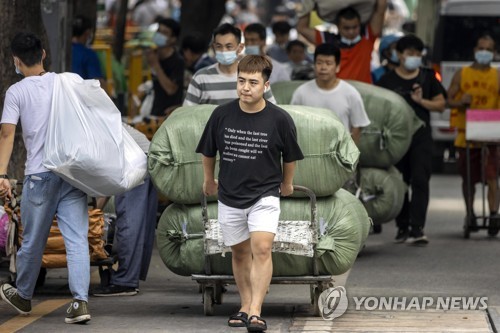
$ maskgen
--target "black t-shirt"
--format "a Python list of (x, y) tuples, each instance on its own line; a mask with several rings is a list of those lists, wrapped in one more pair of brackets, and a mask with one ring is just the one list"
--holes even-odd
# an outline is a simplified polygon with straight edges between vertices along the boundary
[(262, 197), (267, 196), (279, 196), (279, 189), (282, 178), (282, 172), (281, 159), (287, 163), (303, 159), (303, 155), (297, 142), (296, 130), (294, 122), (288, 113), (271, 103), (266, 101), (266, 106), (262, 111), (255, 113), (247, 113), (241, 110), (238, 99), (218, 107), (214, 110), (206, 126), (196, 151), (208, 157), (215, 157), (218, 150), (220, 157), (220, 168), (218, 178), (219, 189), (218, 197), (221, 202), (231, 207), (244, 209), (250, 207)]
[(165, 110), (169, 107), (182, 104), (183, 95), (184, 73), (185, 64), (183, 58), (175, 51), (170, 57), (160, 60), (160, 66), (168, 78), (175, 82), (178, 86), (176, 93), (172, 95), (168, 95), (161, 85), (157, 77), (153, 74), (153, 86), (155, 95), (151, 114), (157, 116), (165, 116)]
[(392, 90), (402, 96), (413, 109), (418, 117), (425, 122), (426, 126), (430, 129), (430, 111), (412, 100), (411, 96), (411, 92), (414, 84), (417, 83), (422, 87), (423, 98), (430, 100), (440, 94), (445, 95), (445, 91), (440, 82), (435, 78), (434, 71), (430, 70), (431, 69), (420, 68), (419, 75), (412, 79), (402, 79), (394, 70), (386, 73), (381, 78), (376, 84), (379, 86)]

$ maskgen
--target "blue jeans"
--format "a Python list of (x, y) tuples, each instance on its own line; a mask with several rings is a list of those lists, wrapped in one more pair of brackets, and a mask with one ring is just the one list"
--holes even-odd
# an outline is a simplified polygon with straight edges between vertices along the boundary
[(114, 248), (116, 251), (119, 263), (117, 271), (112, 273), (110, 282), (111, 284), (137, 288), (139, 285), (139, 280), (145, 280), (147, 275), (152, 255), (156, 223), (156, 215), (158, 203), (157, 192), (148, 176), (142, 184), (122, 194), (115, 197), (115, 202), (117, 218), (116, 222)]
[(33, 294), (41, 264), (44, 250), (54, 216), (57, 214), (58, 226), (63, 236), (66, 249), (68, 266), (69, 286), (74, 299), (87, 301), (90, 278), (90, 265), (88, 239), (88, 218), (87, 197), (85, 193), (71, 185), (52, 172), (37, 173), (24, 177), (21, 207), (21, 220), (23, 227), (23, 240), (20, 249), (17, 254), (17, 277), (16, 282), (19, 294), (22, 298), (30, 300)]

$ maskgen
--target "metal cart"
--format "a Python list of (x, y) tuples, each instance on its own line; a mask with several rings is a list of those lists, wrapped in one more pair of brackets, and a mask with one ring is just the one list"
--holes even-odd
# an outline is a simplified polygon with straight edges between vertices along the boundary
[[(331, 275), (319, 275), (316, 254), (316, 245), (318, 241), (318, 234), (319, 230), (316, 215), (316, 197), (313, 191), (305, 187), (299, 186), (294, 186), (294, 191), (299, 191), (303, 192), (309, 196), (311, 209), (310, 230), (313, 240), (312, 244), (313, 272), (311, 276), (272, 277), (271, 284), (309, 284), (311, 292), (311, 303), (314, 307), (314, 314), (319, 317), (320, 313), (318, 305), (319, 297), (322, 291), (328, 288), (332, 280)], [(204, 314), (208, 316), (214, 315), (214, 304), (222, 304), (223, 297), (224, 285), (229, 284), (236, 284), (233, 275), (212, 275), (209, 255), (214, 253), (208, 253), (206, 240), (204, 242), (205, 262), (204, 268), (206, 274), (193, 274), (192, 279), (199, 283), (202, 294), (204, 307)], [(205, 196), (202, 196), (202, 216), (205, 229), (204, 241), (206, 239), (206, 232), (209, 221), (207, 210), (207, 201)]]
[[(481, 214), (474, 217), (472, 202), (468, 203), (467, 211), (463, 231), (463, 237), (466, 239), (470, 238), (470, 232), (483, 229), (487, 229), (490, 236), (496, 236), (500, 229), (500, 225), (493, 226), (490, 220), (486, 213), (486, 204), (487, 200), (486, 195), (486, 179), (485, 170), (487, 161), (486, 158), (486, 151), (488, 150), (488, 146), (494, 145), (497, 150), (497, 156), (499, 156), (498, 151), (498, 143), (474, 142), (468, 140), (466, 150), (466, 175), (467, 177), (466, 200), (470, 200), (470, 190), (476, 184), (472, 184), (472, 178), (470, 164), (470, 144), (473, 143), (480, 144), (481, 148), (481, 197), (482, 201), (481, 206)], [(498, 202), (499, 189), (497, 191), (495, 200)], [(498, 160), (496, 166), (496, 174), (498, 175)], [(476, 219), (476, 225), (473, 224), (473, 219)], [(498, 176), (497, 178), (497, 190), (498, 188)]]
[[(15, 283), (16, 277), (16, 264), (17, 252), (21, 245), (19, 241), (20, 224), (21, 224), (20, 206), (22, 195), (23, 180), (11, 180), (13, 198), (7, 204), (11, 211), (9, 234), (8, 245), (8, 253), (7, 253), (10, 263), (10, 267), (9, 269), (11, 282)], [(101, 287), (109, 285), (110, 278), (110, 274), (112, 267), (117, 261), (117, 255), (111, 255), (106, 258), (98, 260), (91, 261), (90, 266), (98, 267)], [(39, 287), (45, 284), (46, 268), (42, 266), (39, 273), (36, 286)], [(113, 219), (110, 221), (104, 223), (114, 223)]]
[[(496, 220), (494, 226), (486, 215), (486, 194), (485, 196), (486, 178), (485, 170), (487, 165), (486, 152), (489, 146), (494, 146), (497, 153), (497, 161), (495, 161), (497, 190), (498, 189), (498, 147), (500, 144), (500, 133), (497, 129), (500, 121), (500, 110), (467, 110), (466, 117), (466, 180), (467, 184), (466, 191), (466, 200), (470, 200), (470, 192), (473, 187), (472, 180), (470, 161), (470, 146), (473, 144), (481, 146), (481, 187), (482, 209), (481, 215), (476, 216), (477, 226), (473, 225), (473, 221), (474, 217), (472, 209), (472, 202), (468, 202), (463, 234), (464, 238), (468, 239), (472, 230), (487, 229), (490, 236), (495, 236), (499, 233), (500, 224)], [(499, 189), (497, 191), (495, 200), (498, 205), (499, 193)]]

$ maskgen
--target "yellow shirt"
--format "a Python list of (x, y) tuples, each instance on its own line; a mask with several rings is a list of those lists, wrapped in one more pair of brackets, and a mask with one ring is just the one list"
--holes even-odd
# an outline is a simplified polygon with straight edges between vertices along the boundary
[[(499, 98), (499, 93), (498, 70), (492, 67), (487, 70), (480, 70), (469, 67), (464, 67), (461, 71), (461, 79), (460, 90), (455, 99), (460, 100), (463, 94), (467, 94), (471, 95), (472, 99), (469, 109), (494, 109), (498, 108)], [(465, 133), (466, 123), (466, 114), (463, 110), (457, 109), (451, 109), (450, 125), (457, 128), (457, 136), (455, 140), (455, 146), (460, 147), (466, 147), (466, 137)]]

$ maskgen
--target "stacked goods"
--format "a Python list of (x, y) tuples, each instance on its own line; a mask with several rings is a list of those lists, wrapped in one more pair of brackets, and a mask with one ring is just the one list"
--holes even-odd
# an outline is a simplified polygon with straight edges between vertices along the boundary
[(393, 220), (399, 213), (403, 205), (404, 197), (407, 190), (407, 186), (404, 182), (400, 173), (394, 166), (387, 170), (374, 168), (360, 168), (360, 185), (361, 192), (359, 197), (374, 224), (382, 224)]
[(412, 109), (401, 96), (389, 90), (364, 83), (355, 81), (349, 81), (361, 94), (367, 114), (371, 122), (369, 126), (363, 129), (359, 146), (361, 154), (360, 159), (360, 166), (364, 167), (381, 168), (388, 168), (398, 162), (408, 150), (414, 133), (422, 124)]
[[(360, 166), (364, 167), (381, 168), (387, 168), (396, 163), (404, 156), (410, 145), (413, 134), (422, 124), (411, 108), (401, 96), (389, 90), (364, 83), (356, 81), (347, 81), (356, 88), (361, 95), (368, 116), (371, 122), (369, 126), (363, 129), (359, 145), (360, 155)], [(272, 85), (273, 94), (279, 104), (289, 104), (296, 89), (306, 81), (291, 81), (287, 82), (279, 82)]]
[[(155, 135), (150, 146), (148, 161), (148, 168), (154, 184), (160, 193), (177, 203), (192, 204), (199, 202), (203, 180), (203, 174), (201, 154), (197, 154), (195, 150), (209, 117), (216, 106), (212, 105), (180, 107), (164, 122)], [(307, 187), (314, 191), (317, 196), (326, 196), (333, 195), (345, 182), (355, 170), (359, 155), (358, 150), (340, 121), (328, 110), (310, 107), (285, 105), (281, 107), (292, 116), (297, 128), (298, 142), (304, 155), (304, 160), (298, 161), (295, 173), (294, 183)]]
[[(67, 266), (66, 254), (64, 242), (61, 232), (57, 225), (57, 220), (54, 218), (42, 259), (42, 267), (49, 268), (61, 268)], [(103, 212), (99, 209), (89, 209), (89, 231), (88, 236), (90, 259), (92, 261), (96, 261), (105, 259), (108, 257), (104, 249), (103, 231), (104, 221)], [(22, 232), (23, 230), (21, 222), (18, 227), (19, 237), (19, 245), (22, 241)], [(12, 219), (12, 208), (5, 204), (6, 211)], [(15, 210), (13, 211), (19, 213), (19, 209)], [(20, 215), (17, 217), (19, 222), (20, 222)]]
[[(324, 233), (320, 237), (316, 250), (316, 255), (320, 274), (332, 274), (336, 275), (344, 273), (351, 268), (368, 234), (370, 226), (370, 220), (360, 201), (347, 191), (340, 189), (332, 196), (317, 198), (317, 216), (325, 225)], [(157, 238), (160, 255), (166, 266), (175, 273), (181, 275), (201, 274), (205, 273), (204, 268), (205, 258), (203, 246), (203, 235), (204, 229), (200, 205), (188, 205), (172, 204), (164, 211), (159, 222), (157, 232)], [(297, 276), (312, 275), (312, 258), (281, 253), (273, 253), (273, 276)], [(299, 198), (281, 199), (281, 211), (280, 220), (310, 220), (310, 206), (309, 199)], [(219, 254), (209, 256), (212, 274), (232, 274), (230, 253), (223, 256)], [(208, 203), (208, 218), (217, 218), (217, 203)]]

